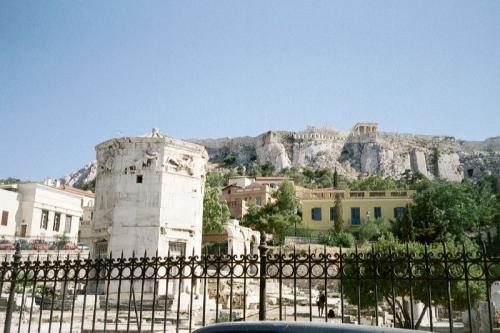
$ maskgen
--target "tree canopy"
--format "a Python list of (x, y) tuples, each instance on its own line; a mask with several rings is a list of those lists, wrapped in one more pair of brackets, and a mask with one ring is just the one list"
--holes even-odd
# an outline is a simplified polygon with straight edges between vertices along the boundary
[(353, 181), (349, 186), (350, 190), (357, 191), (363, 191), (384, 190), (393, 190), (398, 188), (396, 181), (391, 177), (385, 177), (385, 178), (378, 176), (368, 176), (370, 177), (363, 178), (359, 180)]
[(16, 184), (21, 182), (21, 180), (17, 178), (11, 177), (7, 177), (9, 178), (1, 179), (0, 180), (0, 184), (4, 185), (11, 184)]
[(207, 182), (206, 184), (203, 202), (203, 229), (205, 232), (212, 231), (220, 232), (223, 231), (223, 226), (228, 220), (230, 216), (229, 209), (226, 202), (221, 200), (219, 196), (219, 192), (217, 188), (213, 187)]
[(275, 243), (279, 244), (283, 241), (287, 230), (291, 227), (300, 224), (301, 220), (298, 214), (299, 210), (299, 203), (295, 196), (293, 184), (285, 180), (274, 194), (275, 201), (267, 203), (261, 207), (251, 204), (246, 214), (242, 219), (241, 224), (266, 233), (273, 234), (273, 239)]
[(409, 225), (411, 221), (413, 235), (416, 241), (423, 243), (431, 243), (437, 241), (445, 241), (449, 239), (458, 240), (465, 238), (468, 232), (477, 232), (479, 228), (490, 225), (495, 212), (495, 196), (483, 186), (469, 182), (457, 184), (441, 181), (428, 181), (417, 189), (417, 191), (413, 196), (413, 202), (408, 208), (402, 221), (397, 221), (394, 225), (394, 232), (401, 239), (408, 240)]
[(96, 183), (96, 179), (94, 179), (92, 180), (74, 187), (87, 191), (90, 191), (95, 192)]
[[(345, 274), (351, 278), (345, 280), (343, 285), (345, 296), (351, 304), (359, 306), (363, 309), (374, 309), (374, 304), (384, 301), (398, 310), (395, 320), (399, 327), (411, 328), (411, 316), (408, 304), (410, 300), (410, 285), (409, 280), (399, 278), (391, 279), (392, 274), (408, 274), (408, 258), (412, 258), (412, 273), (414, 277), (427, 276), (426, 270), (432, 276), (430, 280), (426, 280), (424, 284), (416, 278), (411, 283), (411, 293), (414, 301), (420, 301), (425, 305), (420, 318), (414, 318), (416, 330), (419, 326), (423, 316), (429, 308), (428, 294), (431, 290), (433, 305), (446, 306), (448, 298), (446, 284), (444, 280), (445, 265), (447, 265), (451, 276), (463, 276), (463, 270), (461, 256), (462, 252), (475, 253), (480, 250), (474, 242), (467, 240), (461, 246), (451, 241), (445, 244), (435, 243), (428, 246), (416, 242), (404, 243), (397, 242), (394, 238), (382, 238), (377, 242), (373, 252), (381, 255), (374, 262), (371, 250), (367, 249), (360, 250), (360, 259), (355, 259), (352, 248), (346, 255), (343, 265)], [(451, 296), (453, 301), (453, 310), (465, 310), (467, 305), (466, 281), (459, 279), (453, 279), (450, 283)], [(486, 290), (483, 281), (469, 281), (469, 290), (472, 304), (484, 298)], [(481, 273), (481, 268), (471, 264), (469, 268), (469, 275), (476, 276)], [(448, 255), (447, 263), (441, 258), (445, 250)], [(377, 267), (377, 279), (375, 279), (375, 267)]]

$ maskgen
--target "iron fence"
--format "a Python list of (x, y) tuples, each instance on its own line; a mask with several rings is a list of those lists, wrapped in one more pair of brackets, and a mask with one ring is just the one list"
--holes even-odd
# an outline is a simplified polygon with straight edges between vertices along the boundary
[(418, 251), (409, 247), (396, 249), (379, 249), (375, 245), (350, 249), (318, 247), (298, 248), (267, 248), (265, 241), (260, 244), (259, 254), (225, 255), (204, 254), (200, 256), (176, 257), (142, 256), (97, 258), (62, 258), (47, 260), (40, 256), (33, 260), (21, 260), (19, 249), (12, 260), (2, 262), (0, 267), (1, 313), (0, 322), (4, 322), (4, 332), (170, 332), (189, 331), (214, 322), (233, 321), (277, 320), (338, 322), (455, 332), (493, 331), (497, 324), (498, 316), (491, 299), (492, 282), (500, 280), (500, 259), (483, 250), (467, 252), (465, 247), (424, 246)]

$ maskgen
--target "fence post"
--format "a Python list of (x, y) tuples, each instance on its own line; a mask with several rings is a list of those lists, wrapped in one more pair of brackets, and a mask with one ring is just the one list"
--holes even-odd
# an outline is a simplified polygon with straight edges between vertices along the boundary
[(11, 274), (11, 280), (10, 291), (7, 305), (5, 321), (4, 328), (4, 333), (10, 333), (11, 329), (12, 314), (14, 310), (15, 302), (15, 288), (18, 272), (18, 268), (21, 258), (20, 243), (16, 243), (16, 251), (13, 257), (14, 257)]
[(266, 236), (265, 232), (261, 231), (260, 236), (260, 243), (259, 247), (260, 257), (260, 271), (259, 269), (260, 277), (259, 303), (259, 320), (262, 321), (266, 320), (266, 277), (267, 255), (267, 251)]

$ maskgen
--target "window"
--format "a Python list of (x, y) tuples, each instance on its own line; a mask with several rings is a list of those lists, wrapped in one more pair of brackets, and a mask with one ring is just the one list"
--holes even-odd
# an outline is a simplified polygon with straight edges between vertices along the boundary
[(53, 231), (59, 231), (60, 227), (61, 214), (59, 213), (55, 213), (54, 218)]
[(66, 215), (65, 224), (64, 232), (67, 233), (71, 233), (71, 224), (72, 216), (68, 215)]
[(382, 218), (382, 211), (381, 207), (374, 207), (374, 217), (375, 219), (380, 218)]
[(48, 224), (48, 211), (44, 210), (42, 210), (41, 217), (41, 221), (40, 228), (43, 229), (47, 230)]
[(169, 250), (170, 256), (185, 256), (186, 248), (186, 243), (180, 242), (169, 242)]
[(2, 211), (1, 225), (6, 226), (7, 226), (8, 222), (8, 211)]
[(361, 221), (360, 220), (360, 208), (358, 207), (352, 207), (351, 210), (351, 224), (355, 225), (359, 225)]
[(260, 196), (255, 198), (255, 202), (257, 206), (261, 206), (262, 204), (262, 200)]
[(337, 215), (335, 207), (331, 207), (330, 210), (330, 221), (334, 221), (337, 217)]
[(321, 216), (321, 208), (312, 208), (311, 210), (312, 220), (317, 221), (321, 221), (322, 217)]
[(106, 257), (108, 245), (106, 241), (100, 241), (95, 244), (95, 255), (99, 257)]
[(136, 183), (142, 183), (143, 181), (143, 176), (141, 175), (137, 175), (136, 178)]
[(405, 212), (405, 208), (403, 207), (395, 207), (394, 210), (394, 217), (397, 218), (402, 218)]

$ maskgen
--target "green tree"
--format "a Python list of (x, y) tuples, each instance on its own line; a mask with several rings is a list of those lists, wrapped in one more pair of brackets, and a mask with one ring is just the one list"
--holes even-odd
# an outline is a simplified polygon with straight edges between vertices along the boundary
[(64, 249), (66, 245), (69, 241), (69, 239), (66, 234), (64, 234), (62, 235), (57, 237), (56, 246), (58, 250), (64, 250)]
[[(457, 240), (464, 239), (466, 231), (474, 229), (482, 218), (480, 215), (480, 210), (477, 203), (467, 188), (460, 184), (455, 184), (435, 181), (426, 185), (426, 187), (419, 190), (413, 195), (413, 202), (410, 206), (414, 232), (416, 240), (422, 243), (431, 243), (437, 241), (444, 241), (450, 239)], [(398, 235), (402, 235), (407, 231), (401, 230), (395, 230)], [(399, 226), (403, 227), (400, 223)]]
[(261, 176), (262, 174), (261, 168), (259, 163), (255, 161), (253, 161), (247, 165), (246, 171), (246, 175), (254, 177)]
[(355, 244), (355, 240), (353, 235), (351, 233), (347, 232), (342, 232), (338, 233), (335, 229), (330, 229), (329, 232), (324, 235), (323, 234), (320, 238), (320, 243), (325, 245), (332, 246), (339, 246), (347, 248), (351, 247)]
[(17, 178), (9, 177), (8, 178), (2, 179), (0, 179), (0, 184), (4, 185), (11, 184), (16, 184), (21, 182), (21, 180)]
[(384, 178), (379, 176), (374, 175), (369, 177), (364, 178), (354, 181), (350, 184), (349, 188), (354, 191), (368, 191), (389, 190), (393, 190), (397, 189), (397, 185), (395, 180), (391, 177)]
[(226, 202), (220, 199), (219, 192), (217, 188), (213, 187), (208, 183), (206, 183), (203, 204), (203, 229), (205, 232), (214, 231), (219, 232), (223, 231), (223, 227), (224, 223), (226, 223), (230, 216), (229, 209)]
[(415, 236), (413, 219), (412, 214), (412, 206), (407, 204), (405, 212), (402, 218), (392, 221), (393, 230), (400, 240), (407, 242), (415, 241)]
[(400, 180), (395, 183), (397, 183), (397, 187), (401, 189), (415, 189), (416, 185), (428, 179), (421, 172), (409, 170), (410, 169), (406, 169), (401, 175), (401, 176)]
[(500, 194), (500, 175), (498, 174), (493, 174), (485, 177), (479, 181), (479, 184), (489, 188), (490, 192), (496, 195)]
[[(390, 237), (379, 241), (374, 249), (374, 253), (382, 254), (375, 262), (370, 250), (362, 250), (360, 259), (356, 259), (352, 252), (345, 253), (343, 265), (346, 278), (344, 284), (344, 294), (349, 303), (358, 306), (362, 309), (373, 309), (375, 302), (379, 303), (384, 301), (396, 309), (395, 321), (398, 327), (411, 328), (411, 317), (409, 304), (410, 298), (409, 280), (407, 278), (408, 258), (413, 258), (412, 271), (413, 276), (426, 276), (426, 267), (434, 278), (427, 279), (424, 286), (420, 280), (415, 280), (411, 283), (413, 300), (423, 302), (424, 308), (419, 318), (414, 318), (415, 329), (419, 328), (423, 317), (429, 308), (428, 287), (431, 291), (433, 305), (441, 305), (446, 307), (448, 299), (446, 282), (440, 278), (445, 270), (445, 261), (441, 258), (444, 251), (443, 245), (438, 243), (430, 245), (425, 249), (424, 245), (419, 243), (399, 243)], [(454, 311), (466, 310), (467, 306), (467, 295), (465, 279), (451, 279), (450, 284)], [(457, 263), (452, 265), (448, 264), (451, 276), (463, 276), (463, 264), (461, 260), (462, 246), (451, 242), (445, 244), (449, 260)], [(469, 281), (469, 294), (473, 305), (485, 298), (486, 290), (483, 281)], [(477, 244), (467, 240), (463, 244), (466, 252), (474, 255), (478, 250)], [(470, 265), (469, 270), (470, 277), (480, 273), (482, 269), (478, 266)], [(374, 278), (375, 267), (377, 267), (377, 279)], [(425, 252), (432, 256), (426, 257)], [(358, 296), (360, 296), (360, 302), (358, 305)]]
[(236, 171), (239, 176), (244, 176), (245, 174), (245, 170), (244, 166), (240, 165), (238, 166)]
[(207, 186), (209, 186), (215, 188), (227, 186), (230, 173), (218, 172), (207, 172), (206, 177), (206, 182)]
[(338, 233), (342, 232), (344, 226), (343, 213), (342, 197), (340, 193), (336, 193), (335, 196), (335, 207), (334, 226), (334, 230)]
[(379, 218), (376, 219), (366, 218), (361, 225), (359, 232), (361, 240), (369, 242), (376, 241), (382, 236), (386, 235), (389, 231), (389, 227), (383, 220)]
[(95, 192), (96, 183), (96, 179), (94, 179), (92, 180), (84, 183), (77, 186), (74, 186), (82, 190), (89, 191)]
[(331, 170), (327, 168), (321, 168), (323, 169), (319, 169), (315, 170), (314, 175), (314, 181), (317, 185), (317, 187), (322, 188), (326, 188), (333, 187), (333, 175)]
[(246, 214), (242, 219), (242, 225), (250, 227), (256, 230), (263, 231), (273, 235), (273, 241), (277, 244), (282, 243), (287, 231), (301, 222), (301, 218), (298, 214), (299, 210), (299, 203), (295, 196), (293, 184), (285, 180), (274, 194), (275, 202), (266, 203), (263, 207), (258, 207), (253, 204), (251, 204)]
[(246, 175), (255, 177), (262, 176), (274, 176), (276, 173), (276, 169), (272, 162), (270, 161), (265, 161), (264, 163), (260, 163), (260, 162), (256, 161), (252, 162), (248, 165)]
[(262, 176), (266, 177), (275, 175), (275, 171), (276, 171), (275, 167), (271, 161), (267, 161), (262, 164), (261, 165), (261, 170)]
[[(493, 216), (492, 218), (490, 230), (494, 232), (494, 234), (493, 238), (488, 244), (488, 249), (491, 253), (496, 255), (500, 255), (500, 195), (497, 195), (496, 198), (495, 206)], [(500, 275), (500, 272), (496, 273)]]
[(235, 164), (236, 160), (236, 155), (232, 153), (227, 154), (223, 160), (223, 161), (226, 166), (230, 166), (234, 164)]
[(433, 155), (432, 153), (433, 158), (432, 159), (432, 163), (434, 167), (435, 174), (438, 175), (439, 173), (439, 163), (440, 155), (441, 155), (439, 150), (438, 147), (434, 147), (433, 150)]

